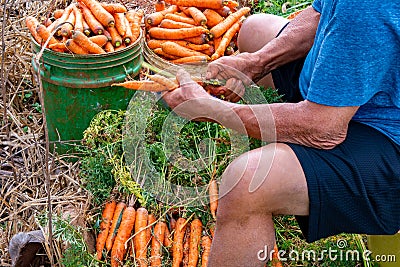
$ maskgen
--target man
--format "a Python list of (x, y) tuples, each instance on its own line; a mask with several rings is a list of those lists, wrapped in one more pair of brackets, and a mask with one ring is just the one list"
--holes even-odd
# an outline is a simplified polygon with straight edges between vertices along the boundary
[[(209, 267), (232, 266), (264, 266), (256, 254), (266, 246), (271, 250), (275, 241), (272, 217), (277, 214), (295, 214), (308, 242), (340, 233), (395, 234), (400, 228), (400, 28), (398, 13), (400, 1), (379, 2), (375, 1), (315, 0), (312, 6), (303, 11), (291, 23), (271, 15), (253, 15), (243, 23), (239, 36), (240, 55), (232, 57), (223, 57), (208, 67), (208, 78), (215, 77), (220, 70), (217, 63), (235, 68), (253, 80), (268, 85), (273, 85), (286, 95), (286, 102), (263, 105), (242, 105), (234, 103), (242, 93), (233, 89), (241, 86), (232, 86), (232, 91), (226, 97), (233, 102), (225, 101), (212, 97), (199, 88), (184, 71), (178, 72), (177, 77), (181, 88), (164, 95), (164, 99), (179, 114), (188, 118), (217, 121), (225, 126), (272, 143), (261, 148), (247, 152), (236, 159), (230, 164), (222, 176), (216, 230), (209, 262)], [(231, 78), (229, 84), (236, 84)]]

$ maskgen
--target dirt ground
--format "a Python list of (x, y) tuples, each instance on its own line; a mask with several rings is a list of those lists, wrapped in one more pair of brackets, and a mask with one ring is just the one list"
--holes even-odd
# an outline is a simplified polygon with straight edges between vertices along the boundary
[[(70, 1), (59, 0), (49, 1), (19, 0), (2, 0), (0, 6), (0, 17), (1, 29), (0, 33), (1, 55), (0, 111), (0, 201), (0, 266), (11, 266), (11, 262), (8, 247), (11, 238), (17, 233), (38, 230), (38, 224), (34, 216), (51, 206), (53, 215), (66, 210), (74, 214), (81, 214), (73, 219), (82, 222), (89, 216), (88, 208), (90, 204), (90, 199), (85, 191), (81, 189), (78, 175), (79, 165), (68, 160), (67, 156), (63, 156), (47, 153), (47, 146), (44, 132), (43, 117), (40, 106), (39, 87), (32, 72), (31, 61), (33, 56), (30, 44), (30, 35), (25, 25), (25, 17), (31, 15), (40, 18), (56, 7), (65, 7)], [(148, 13), (153, 11), (153, 2), (144, 0), (129, 1), (123, 0), (118, 2), (125, 4), (129, 9), (142, 8)], [(47, 248), (44, 253), (52, 252), (56, 259), (60, 257), (59, 247), (54, 245)]]

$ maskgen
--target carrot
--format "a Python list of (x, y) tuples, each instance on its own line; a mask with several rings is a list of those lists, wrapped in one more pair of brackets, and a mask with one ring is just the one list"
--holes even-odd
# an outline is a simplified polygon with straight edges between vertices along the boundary
[(226, 1), (224, 0), (189, 0), (191, 1), (185, 0), (165, 0), (165, 2), (171, 4), (171, 5), (184, 6), (182, 7), (188, 6), (200, 8), (210, 8), (215, 9), (222, 8), (224, 5)]
[(130, 21), (131, 23), (132, 38), (131, 42), (134, 42), (139, 38), (141, 29), (140, 25), (142, 20), (144, 16), (144, 10), (140, 9), (139, 8), (136, 12), (134, 17), (132, 21)]
[(165, 1), (163, 0), (156, 0), (155, 4), (154, 5), (155, 11), (157, 12), (165, 10), (166, 6), (165, 8)]
[(209, 185), (208, 192), (209, 190), (210, 207), (210, 211), (212, 215), (213, 218), (216, 219), (216, 214), (218, 203), (218, 187), (217, 183), (215, 179), (211, 179)]
[(215, 52), (215, 48), (212, 46), (209, 47), (205, 49), (200, 51), (201, 52), (211, 57), (214, 53)]
[(113, 216), (112, 221), (111, 227), (110, 227), (108, 236), (106, 241), (106, 245), (105, 245), (107, 252), (111, 250), (121, 221), (123, 212), (126, 207), (126, 204), (123, 202), (119, 202), (116, 206)]
[(169, 29), (157, 27), (151, 28), (148, 32), (151, 38), (160, 39), (183, 39), (198, 36), (202, 34), (202, 33), (206, 33), (209, 31), (203, 27), (199, 26), (196, 26), (191, 28), (173, 29)]
[(164, 76), (157, 74), (153, 74), (155, 75), (147, 75), (147, 77), (151, 80), (160, 84), (167, 88), (168, 91), (170, 91), (174, 90), (179, 87), (176, 81), (170, 79)]
[(175, 229), (176, 227), (176, 220), (171, 216), (170, 220), (169, 224), (170, 222), (170, 227), (171, 231)]
[(186, 224), (186, 219), (185, 219), (181, 217), (176, 221), (176, 224), (173, 241), (172, 248), (172, 267), (179, 267), (183, 259), (183, 248), (184, 236), (186, 229), (187, 225)]
[(206, 27), (211, 28), (213, 27), (219, 23), (224, 19), (219, 13), (212, 9), (207, 9), (203, 11), (203, 13), (207, 19)]
[(203, 267), (207, 267), (209, 255), (211, 247), (212, 241), (210, 237), (208, 236), (203, 236), (201, 239), (202, 254), (201, 259), (201, 266)]
[(74, 7), (72, 7), (75, 18), (74, 30), (84, 32), (83, 17), (83, 16), (79, 8), (75, 5), (72, 6)]
[(146, 228), (146, 232), (147, 238), (146, 236), (147, 242), (145, 243), (150, 244), (151, 240), (152, 232), (152, 228), (154, 228), (154, 225), (157, 219), (156, 218), (153, 214), (149, 214), (148, 217), (148, 227)]
[(171, 14), (178, 11), (178, 7), (176, 5), (172, 5), (167, 8), (167, 9), (149, 14), (146, 15), (144, 20), (146, 25), (153, 26), (158, 26), (166, 14)]
[(182, 22), (175, 21), (170, 19), (163, 19), (159, 25), (159, 27), (173, 29), (188, 28), (195, 27), (193, 26), (195, 25)]
[(99, 46), (102, 47), (108, 42), (108, 40), (107, 36), (103, 35), (94, 35), (96, 36), (89, 37), (89, 40), (93, 42)]
[(173, 243), (171, 238), (171, 234), (169, 230), (168, 226), (166, 226), (165, 231), (165, 235), (163, 245), (168, 248), (172, 248), (172, 243)]
[(240, 22), (238, 20), (232, 27), (227, 30), (222, 39), (215, 52), (211, 57), (212, 60), (215, 60), (220, 57), (224, 55), (225, 51), (229, 45), (233, 37), (239, 30), (240, 26)]
[(195, 25), (196, 23), (193, 18), (185, 17), (181, 16), (177, 14), (166, 14), (164, 17), (164, 19), (167, 19), (188, 24)]
[(215, 38), (213, 39), (214, 45), (215, 50), (217, 50), (217, 49), (220, 44), (222, 40), (222, 35), (221, 37)]
[(206, 55), (198, 51), (193, 50), (189, 48), (182, 46), (173, 42), (169, 41), (162, 44), (161, 47), (164, 52), (168, 54), (180, 57), (199, 56), (206, 56)]
[(189, 252), (189, 256), (188, 267), (196, 267), (198, 262), (199, 256), (199, 251), (198, 249), (200, 245), (201, 238), (203, 227), (201, 220), (196, 218), (191, 222), (190, 227), (190, 235)]
[(114, 49), (114, 47), (110, 41), (108, 41), (105, 46), (105, 51), (109, 53), (112, 52), (116, 51)]
[(103, 8), (101, 4), (96, 0), (78, 0), (87, 6), (91, 11), (95, 17), (103, 26), (108, 27), (113, 27), (115, 23), (114, 17), (107, 11)]
[(71, 3), (70, 5), (65, 8), (63, 13), (62, 13), (61, 17), (57, 19), (58, 24), (54, 27), (56, 28), (61, 24), (67, 21), (71, 12), (72, 12), (72, 8), (73, 4)]
[(113, 216), (116, 207), (116, 203), (115, 201), (111, 201), (106, 203), (104, 208), (103, 210), (102, 217), (100, 225), (100, 232), (97, 237), (96, 244), (97, 259), (100, 260), (102, 259), (102, 252), (104, 248), (109, 231)]
[(49, 45), (49, 48), (53, 50), (54, 51), (60, 52), (64, 52), (68, 50), (66, 47), (64, 42), (60, 42), (53, 44)]
[(62, 15), (64, 11), (64, 9), (56, 9), (53, 13), (53, 17), (56, 19), (60, 18)]
[(123, 36), (125, 35), (126, 31), (125, 17), (124, 13), (115, 13), (113, 14), (115, 22), (115, 26), (114, 26), (120, 35)]
[(53, 22), (50, 18), (47, 18), (41, 23), (47, 27), (51, 25)]
[[(83, 27), (83, 33), (88, 36), (91, 34), (91, 30), (85, 19), (84, 18), (82, 19)], [(81, 15), (83, 16), (83, 14)]]
[(121, 45), (117, 47), (114, 48), (114, 51), (116, 51), (126, 48), (126, 47), (125, 43), (121, 43)]
[(215, 38), (217, 38), (221, 36), (238, 21), (245, 15), (250, 12), (250, 8), (248, 7), (242, 7), (242, 8), (235, 12), (230, 15), (221, 22), (210, 29), (210, 31), (211, 35)]
[(214, 237), (215, 231), (215, 224), (212, 224), (209, 228), (210, 233), (212, 238)]
[(163, 48), (157, 48), (153, 50), (154, 53), (166, 59), (170, 60), (174, 60), (179, 58), (178, 56), (167, 54), (169, 53), (165, 53), (162, 49)]
[(71, 35), (71, 31), (74, 29), (75, 21), (75, 16), (74, 12), (70, 12), (68, 17), (64, 24), (61, 27), (60, 31), (62, 36), (69, 36)]
[(160, 84), (153, 81), (141, 80), (143, 81), (132, 80), (131, 81), (127, 81), (125, 82), (112, 84), (112, 86), (121, 86), (128, 89), (134, 90), (138, 90), (152, 92), (160, 92), (167, 91), (166, 87)]
[(204, 44), (206, 44), (209, 40), (208, 35), (204, 33), (204, 34), (199, 35), (194, 37), (188, 38), (184, 38), (184, 40), (189, 41), (191, 43), (199, 45)]
[(230, 8), (231, 10), (235, 10), (239, 5), (239, 3), (237, 1), (233, 0), (227, 0), (226, 6)]
[(104, 28), (102, 24), (97, 20), (90, 9), (80, 2), (79, 1), (79, 6), (82, 12), (84, 18), (89, 27), (94, 34), (102, 34), (104, 30)]
[(127, 12), (127, 10), (125, 6), (121, 4), (117, 3), (108, 3), (100, 2), (101, 6), (107, 11), (112, 14), (115, 13), (123, 13)]
[(188, 267), (189, 260), (190, 244), (190, 237), (191, 239), (190, 232), (190, 223), (188, 223), (186, 229), (184, 237), (183, 245), (183, 249), (182, 266), (184, 267)]
[(114, 241), (111, 252), (111, 267), (118, 267), (123, 260), (126, 253), (127, 249), (126, 243), (129, 238), (134, 227), (135, 221), (136, 211), (132, 206), (128, 206), (123, 212), (121, 221), (119, 229)]
[(183, 8), (182, 10), (185, 14), (189, 15), (193, 18), (196, 23), (196, 25), (203, 26), (204, 26), (207, 24), (207, 20), (206, 16), (197, 8), (192, 6), (191, 7)]
[(27, 16), (25, 20), (26, 25), (32, 36), (38, 44), (41, 44), (42, 40), (42, 39), (39, 35), (36, 30), (38, 25), (40, 24), (38, 20), (35, 17), (31, 16)]
[(135, 256), (138, 263), (138, 266), (142, 267), (146, 267), (147, 265), (147, 260), (146, 255), (148, 243), (147, 245), (147, 237), (146, 228), (148, 224), (148, 211), (143, 207), (141, 207), (137, 209), (135, 225), (134, 247), (135, 249)]
[(205, 55), (203, 56), (195, 56), (183, 57), (176, 59), (171, 60), (171, 63), (178, 64), (196, 63), (205, 63), (209, 61), (209, 56)]
[(129, 44), (131, 43), (133, 39), (133, 35), (130, 23), (126, 18), (124, 15), (123, 19), (125, 24), (126, 30), (125, 35), (123, 37), (123, 41), (125, 44)]
[(231, 13), (232, 15), (232, 12), (230, 8), (226, 6), (225, 6), (222, 8), (214, 10), (223, 17), (225, 18), (229, 16)]
[(108, 39), (108, 41), (112, 41), (112, 38), (110, 33), (106, 30), (104, 30), (103, 32), (103, 36), (104, 34)]
[(89, 53), (86, 49), (82, 47), (71, 39), (68, 39), (65, 44), (68, 50), (75, 54), (79, 54), (84, 55), (89, 54)]
[(150, 262), (150, 266), (155, 267), (161, 267), (162, 261), (162, 245), (164, 242), (166, 230), (167, 226), (165, 222), (161, 221), (158, 221), (154, 227), (154, 234), (151, 241), (151, 247)]
[(202, 51), (210, 48), (212, 46), (208, 44), (202, 44), (200, 45), (191, 43), (187, 41), (183, 40), (166, 40), (152, 39), (147, 42), (148, 47), (151, 49), (161, 48), (161, 45), (166, 42), (171, 41), (176, 43), (182, 46), (198, 51)]
[(116, 47), (120, 47), (118, 46), (122, 45), (122, 38), (121, 36), (115, 27), (109, 27), (105, 29), (109, 32), (109, 33), (111, 37), (111, 41), (115, 48)]
[[(59, 19), (57, 19), (48, 26), (47, 27), (48, 32), (52, 33), (54, 30), (59, 24)], [(57, 36), (57, 33), (56, 34)]]
[(40, 38), (45, 42), (49, 39), (50, 39), (49, 43), (48, 44), (50, 45), (58, 43), (57, 39), (55, 39), (43, 24), (38, 24), (36, 27), (36, 31)]
[(273, 267), (283, 267), (283, 266), (279, 258), (279, 250), (276, 243), (274, 245), (274, 251), (272, 255), (272, 259), (271, 262)]
[(129, 22), (132, 22), (134, 19), (136, 12), (135, 10), (130, 10), (126, 12), (125, 16)]
[(98, 54), (104, 54), (105, 52), (101, 47), (93, 42), (84, 34), (82, 32), (76, 31), (77, 32), (73, 32), (72, 39), (82, 47), (84, 47), (89, 53)]

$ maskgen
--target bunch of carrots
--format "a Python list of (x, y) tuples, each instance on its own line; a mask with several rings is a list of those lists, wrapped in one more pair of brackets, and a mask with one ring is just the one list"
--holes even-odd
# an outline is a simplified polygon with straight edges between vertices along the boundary
[(124, 5), (117, 3), (102, 3), (95, 0), (77, 0), (63, 9), (56, 9), (49, 18), (40, 23), (35, 17), (31, 16), (26, 17), (26, 25), (36, 42), (41, 45), (48, 41), (47, 48), (54, 50), (52, 51), (79, 54), (102, 54), (115, 51), (126, 47), (133, 43), (139, 38), (141, 29), (140, 26), (144, 15), (144, 11), (140, 9), (136, 10), (128, 10)]
[[(170, 261), (173, 267), (185, 266), (190, 267), (196, 267), (201, 261), (201, 266), (206, 266), (208, 261), (208, 257), (212, 240), (213, 232), (211, 228), (208, 232), (199, 218), (187, 218), (179, 217), (175, 219), (171, 216), (168, 223), (162, 218), (158, 219), (144, 207), (134, 208), (131, 201), (129, 204), (121, 201), (111, 200), (104, 204), (101, 220), (100, 229), (96, 242), (96, 256), (98, 260), (105, 260), (109, 261), (112, 267), (122, 266), (127, 258), (135, 262), (137, 266), (145, 267), (150, 266), (163, 266), (163, 262)], [(213, 199), (211, 206), (213, 216), (216, 214), (217, 202), (214, 197), (218, 195), (216, 183), (210, 187), (210, 199)]]
[(245, 7), (239, 8), (238, 2), (234, 0), (193, 0), (191, 1), (183, 0), (157, 0), (155, 7), (156, 12), (148, 14), (144, 17), (144, 21), (146, 28), (146, 36), (147, 46), (155, 52), (159, 56), (175, 64), (189, 63), (194, 62), (206, 62), (214, 60), (224, 55), (230, 55), (234, 53), (237, 47), (236, 42), (236, 38), (242, 22), (245, 17), (250, 11), (250, 7)]

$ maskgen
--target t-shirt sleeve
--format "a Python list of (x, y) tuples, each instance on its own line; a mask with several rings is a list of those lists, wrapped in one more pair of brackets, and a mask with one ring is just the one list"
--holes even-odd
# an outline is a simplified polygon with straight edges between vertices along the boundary
[(320, 13), (321, 13), (321, 0), (314, 0), (313, 4), (312, 5), (315, 10)]
[[(393, 51), (393, 43), (388, 43), (386, 39), (381, 36), (390, 35), (390, 32), (381, 32), (386, 29), (376, 27), (384, 22), (376, 20), (382, 19), (371, 9), (364, 8), (362, 12), (354, 13), (354, 9), (360, 7), (350, 3), (342, 0), (348, 5), (338, 5), (333, 15), (326, 24), (325, 29), (321, 32), (323, 40), (318, 51), (307, 94), (305, 98), (316, 103), (333, 106), (359, 106), (364, 104), (376, 94), (380, 90), (379, 86), (390, 68), (390, 63)], [(318, 0), (316, 2), (318, 8)]]

